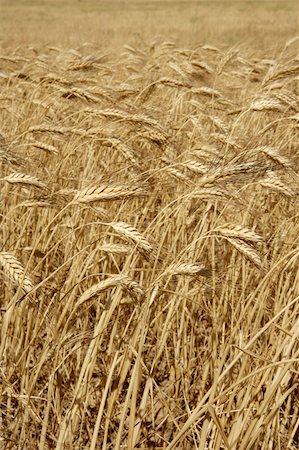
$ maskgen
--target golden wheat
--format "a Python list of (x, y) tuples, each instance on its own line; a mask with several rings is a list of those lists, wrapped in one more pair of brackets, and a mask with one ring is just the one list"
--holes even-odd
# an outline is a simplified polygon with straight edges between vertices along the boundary
[(3, 269), (5, 274), (8, 278), (16, 283), (24, 292), (29, 293), (33, 289), (34, 285), (29, 276), (25, 274), (25, 270), (23, 266), (13, 254), (6, 252), (1, 251), (0, 254), (0, 263)]
[[(57, 32), (57, 45), (50, 39), (61, 15), (68, 25), (68, 15), (56, 13), (55, 28), (40, 27), (43, 41), (22, 32), (34, 22), (35, 5), (30, 5), (30, 20), (20, 33), (19, 20), (15, 20), (19, 44), (1, 41), (0, 108), (1, 229), (0, 349), (1, 377), (0, 447), (13, 449), (87, 448), (91, 450), (153, 448), (168, 450), (215, 449), (298, 448), (298, 370), (299, 366), (298, 183), (298, 63), (287, 4), (279, 13), (289, 20), (275, 21), (277, 33), (274, 49), (266, 26), (259, 32), (265, 17), (248, 14), (252, 23), (246, 29), (246, 44), (230, 47), (223, 40), (239, 42), (242, 23), (223, 13), (234, 10), (218, 2), (219, 17), (218, 26), (203, 14), (199, 44), (191, 45), (186, 41), (197, 25), (193, 10), (176, 42), (137, 34), (142, 22), (141, 15), (134, 25), (137, 31), (122, 48), (117, 29), (104, 31), (111, 40), (111, 50), (101, 38), (98, 43), (81, 40), (92, 17), (97, 17), (97, 7), (91, 15), (79, 10), (80, 26), (72, 39), (80, 39), (80, 45), (72, 45)], [(183, 23), (184, 11), (162, 2), (159, 8), (177, 16)], [(153, 27), (158, 30), (157, 11), (151, 9)], [(267, 18), (273, 19), (271, 6), (267, 4)], [(135, 14), (128, 3), (126, 18)], [(105, 19), (115, 7), (105, 8)], [(6, 22), (0, 18), (0, 35)], [(51, 11), (55, 2), (48, 2), (47, 11)], [(20, 44), (30, 37), (31, 45)], [(75, 17), (71, 29), (78, 29)], [(7, 3), (5, 18), (12, 7)], [(279, 44), (280, 35), (288, 42)]]

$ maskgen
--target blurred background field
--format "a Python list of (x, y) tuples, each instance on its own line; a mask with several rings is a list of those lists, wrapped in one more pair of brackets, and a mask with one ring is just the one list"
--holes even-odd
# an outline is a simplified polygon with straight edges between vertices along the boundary
[(139, 40), (151, 40), (157, 36), (177, 41), (185, 45), (206, 42), (217, 45), (222, 44), (230, 45), (247, 43), (261, 49), (265, 46), (277, 47), (280, 43), (294, 36), (298, 31), (298, 2), (290, 0), (276, 1), (179, 1), (149, 1), (145, 0), (123, 1), (70, 0), (64, 1), (54, 0), (36, 1), (32, 0), (14, 1), (2, 0), (0, 19), (0, 39), (3, 45), (15, 44), (48, 43), (75, 46), (88, 40), (104, 47), (113, 47), (124, 42), (129, 43)]

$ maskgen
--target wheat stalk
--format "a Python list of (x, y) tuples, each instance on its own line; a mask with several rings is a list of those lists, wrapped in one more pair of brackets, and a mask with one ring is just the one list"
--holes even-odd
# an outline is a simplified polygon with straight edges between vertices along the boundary
[(169, 266), (165, 272), (165, 276), (166, 275), (168, 274), (173, 276), (178, 275), (194, 277), (202, 276), (203, 277), (210, 277), (212, 273), (210, 269), (203, 265), (200, 265), (192, 263), (174, 263)]
[(90, 203), (100, 201), (123, 200), (137, 197), (141, 195), (144, 195), (145, 191), (143, 187), (135, 185), (123, 184), (102, 184), (102, 185), (91, 187), (86, 188), (77, 192), (73, 200), (76, 203)]
[(223, 189), (220, 189), (216, 187), (205, 187), (207, 188), (202, 187), (204, 188), (197, 188), (191, 191), (189, 195), (192, 199), (200, 198), (201, 199), (221, 199), (228, 198), (229, 196), (233, 197), (230, 194)]
[(292, 188), (288, 186), (280, 179), (276, 173), (272, 171), (268, 171), (266, 177), (262, 178), (264, 179), (259, 180), (259, 184), (264, 187), (269, 188), (274, 191), (281, 193), (288, 197), (292, 197), (296, 195), (296, 193)]
[(80, 297), (78, 301), (76, 306), (79, 306), (91, 299), (95, 296), (107, 290), (115, 287), (120, 286), (134, 298), (138, 298), (144, 296), (144, 291), (142, 287), (128, 276), (124, 274), (118, 274), (110, 277), (100, 282), (95, 284), (85, 291)]
[(11, 184), (21, 184), (30, 185), (39, 188), (46, 188), (46, 184), (43, 182), (38, 178), (34, 176), (22, 173), (17, 173), (17, 172), (9, 175), (1, 179)]
[(114, 230), (118, 235), (135, 244), (138, 250), (147, 257), (155, 257), (155, 251), (154, 247), (137, 229), (130, 225), (124, 222), (115, 222), (111, 224), (111, 225)]
[(247, 163), (243, 163), (230, 166), (229, 165), (215, 169), (216, 170), (211, 170), (201, 177), (198, 181), (199, 186), (207, 186), (212, 185), (216, 182), (220, 181), (242, 174), (247, 174), (245, 173), (251, 174), (266, 170), (264, 168), (258, 165), (254, 162), (249, 162)]
[(240, 239), (240, 240), (252, 242), (257, 243), (262, 242), (263, 240), (262, 236), (261, 236), (251, 229), (248, 228), (242, 225), (229, 224), (225, 224), (225, 225), (215, 229), (215, 231), (223, 236)]
[(126, 254), (131, 250), (129, 246), (127, 245), (121, 244), (105, 243), (101, 245), (100, 250), (107, 253)]
[(210, 168), (210, 167), (195, 160), (194, 160), (191, 159), (184, 162), (183, 165), (184, 166), (191, 171), (195, 173), (198, 173), (203, 174), (208, 172)]
[(106, 290), (120, 285), (124, 281), (125, 277), (124, 275), (114, 275), (100, 282), (95, 284), (88, 289), (82, 294), (78, 300), (77, 305), (78, 307), (95, 296)]
[(274, 98), (261, 98), (263, 99), (258, 99), (252, 102), (250, 106), (250, 108), (254, 111), (276, 111), (281, 112), (283, 111), (281, 103), (276, 99)]
[(263, 269), (262, 261), (261, 258), (255, 249), (242, 240), (233, 238), (225, 237), (225, 239), (243, 255), (250, 261), (259, 269)]
[(5, 274), (8, 278), (16, 283), (25, 293), (29, 293), (34, 287), (33, 283), (30, 277), (26, 273), (25, 275), (25, 270), (23, 266), (17, 259), (13, 254), (6, 252), (0, 252), (0, 263), (3, 268)]
[(292, 165), (289, 159), (279, 153), (279, 150), (273, 147), (265, 146), (261, 146), (254, 150), (264, 153), (267, 156), (272, 160), (278, 163), (282, 166), (288, 168), (290, 168)]
[(69, 133), (73, 132), (73, 128), (68, 127), (64, 127), (54, 126), (46, 124), (45, 125), (41, 124), (39, 125), (33, 125), (29, 127), (28, 132), (37, 132), (44, 133), (48, 132), (51, 133), (55, 133), (63, 135)]
[(54, 154), (58, 154), (60, 152), (52, 145), (43, 143), (38, 141), (33, 140), (30, 142), (34, 147), (39, 148), (46, 151), (47, 152)]
[(208, 86), (203, 86), (199, 88), (193, 87), (191, 89), (192, 93), (206, 96), (211, 97), (219, 98), (223, 96), (222, 95), (221, 92)]

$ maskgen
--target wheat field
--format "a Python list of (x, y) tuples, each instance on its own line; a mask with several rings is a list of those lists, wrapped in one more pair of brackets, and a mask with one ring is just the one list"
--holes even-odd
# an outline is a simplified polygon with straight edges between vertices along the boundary
[(186, 43), (160, 36), (143, 40), (118, 37), (118, 45), (106, 52), (103, 44), (87, 41), (70, 46), (57, 35), (51, 44), (31, 37), (31, 43), (2, 40), (0, 60), (0, 161), (1, 165), (0, 332), (0, 449), (92, 449), (183, 449), (214, 450), (297, 449), (299, 444), (299, 213), (299, 163), (298, 38), (281, 34), (279, 44), (270, 48), (267, 34), (262, 49), (249, 43), (229, 45), (225, 40), (216, 45), (212, 39)]

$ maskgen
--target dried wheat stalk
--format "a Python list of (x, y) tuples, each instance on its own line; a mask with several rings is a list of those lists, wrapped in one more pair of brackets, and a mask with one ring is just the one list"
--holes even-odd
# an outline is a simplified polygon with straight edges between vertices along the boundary
[(203, 86), (199, 88), (192, 87), (191, 89), (192, 93), (206, 96), (211, 97), (219, 98), (222, 96), (220, 92), (220, 91), (217, 90), (207, 86)]
[(221, 227), (217, 228), (215, 231), (223, 236), (240, 239), (240, 240), (258, 243), (258, 242), (262, 242), (263, 240), (262, 236), (261, 236), (251, 229), (248, 228), (242, 225), (228, 224), (226, 224)]
[(275, 70), (271, 70), (269, 74), (266, 77), (263, 83), (263, 85), (265, 85), (271, 82), (288, 77), (295, 76), (299, 74), (299, 65), (297, 64), (293, 64), (288, 67), (282, 68)]
[(106, 290), (120, 285), (124, 281), (125, 277), (124, 275), (114, 275), (100, 282), (95, 284), (85, 291), (80, 297), (78, 301), (77, 306), (81, 305), (95, 296)]
[(73, 129), (69, 127), (65, 127), (53, 126), (46, 124), (45, 125), (41, 124), (42, 125), (33, 125), (29, 127), (28, 132), (36, 132), (45, 133), (47, 132), (51, 133), (55, 133), (64, 135), (65, 134), (70, 133), (74, 130)]
[(155, 251), (154, 247), (137, 229), (130, 225), (124, 222), (115, 222), (111, 224), (111, 225), (114, 230), (117, 234), (130, 242), (134, 243), (139, 251), (146, 257), (155, 257)]
[(102, 201), (121, 200), (128, 199), (144, 195), (145, 191), (143, 187), (135, 185), (123, 184), (102, 184), (102, 185), (86, 188), (77, 192), (73, 200), (76, 203), (90, 203), (98, 201)]
[(230, 194), (223, 189), (221, 189), (214, 187), (210, 187), (204, 188), (197, 188), (190, 192), (189, 196), (192, 198), (211, 199), (219, 199), (223, 198), (232, 197), (232, 194)]
[(21, 184), (30, 185), (39, 188), (45, 188), (46, 184), (44, 183), (38, 178), (34, 176), (16, 172), (11, 174), (6, 177), (5, 176), (2, 180), (6, 181), (11, 184)]
[(136, 299), (140, 297), (144, 296), (144, 289), (137, 283), (125, 274), (118, 274), (110, 277), (92, 286), (84, 292), (81, 296), (78, 301), (77, 306), (79, 306), (102, 292), (115, 287), (120, 286), (134, 298)]
[(268, 171), (266, 175), (263, 179), (259, 180), (259, 184), (262, 186), (279, 193), (283, 194), (287, 197), (291, 197), (296, 196), (296, 192), (289, 186), (286, 185), (279, 177), (276, 173), (272, 171)]
[(263, 167), (259, 166), (254, 162), (246, 162), (248, 163), (243, 163), (230, 166), (229, 165), (212, 170), (203, 175), (198, 181), (199, 186), (203, 186), (212, 185), (216, 182), (224, 180), (228, 178), (242, 174), (249, 173), (257, 173), (265, 170)]
[(203, 265), (200, 265), (192, 263), (175, 263), (170, 265), (167, 269), (165, 273), (165, 275), (169, 274), (175, 276), (175, 275), (179, 275), (195, 277), (201, 276), (206, 277), (210, 277), (212, 273), (210, 269)]
[(281, 103), (276, 99), (274, 98), (264, 98), (262, 99), (258, 99), (252, 102), (251, 106), (250, 104), (250, 108), (254, 111), (275, 111), (282, 112), (283, 110)]
[(8, 278), (16, 283), (25, 293), (29, 293), (34, 287), (33, 283), (30, 277), (26, 273), (25, 275), (25, 270), (22, 264), (18, 261), (16, 257), (10, 253), (6, 252), (0, 252), (0, 263), (3, 268), (5, 274)]
[(225, 237), (225, 239), (243, 255), (257, 267), (257, 268), (262, 269), (263, 267), (261, 258), (255, 249), (242, 240), (233, 238)]
[(52, 145), (43, 143), (38, 141), (32, 140), (31, 143), (34, 147), (39, 148), (46, 151), (47, 152), (54, 154), (58, 154), (60, 152)]
[(191, 160), (191, 159), (184, 162), (183, 165), (184, 166), (191, 171), (195, 173), (198, 173), (203, 174), (208, 172), (210, 168), (210, 167), (195, 160)]
[(100, 250), (107, 253), (126, 254), (130, 252), (131, 248), (127, 245), (121, 244), (105, 243), (101, 245)]
[(261, 152), (267, 156), (272, 160), (278, 163), (282, 166), (286, 168), (290, 168), (292, 165), (289, 159), (279, 153), (279, 150), (273, 147), (267, 146), (261, 146), (254, 150)]

